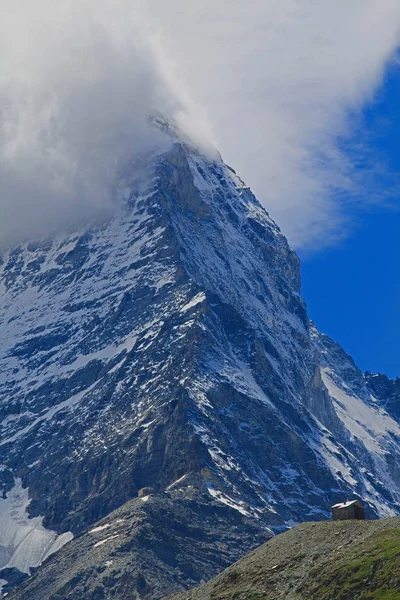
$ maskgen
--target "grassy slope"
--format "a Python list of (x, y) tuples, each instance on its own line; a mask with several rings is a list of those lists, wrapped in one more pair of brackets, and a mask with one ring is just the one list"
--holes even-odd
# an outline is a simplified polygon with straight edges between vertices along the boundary
[(174, 600), (361, 600), (400, 600), (400, 518), (360, 522), (359, 521), (337, 522), (305, 523), (271, 540), (245, 557), (211, 581), (192, 591), (173, 596)]

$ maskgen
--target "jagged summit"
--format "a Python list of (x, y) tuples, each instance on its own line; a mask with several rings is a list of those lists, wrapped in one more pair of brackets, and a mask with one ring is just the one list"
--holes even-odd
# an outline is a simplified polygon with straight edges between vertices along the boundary
[[(349, 496), (362, 497), (371, 515), (392, 515), (398, 510), (400, 486), (397, 467), (400, 450), (400, 426), (372, 396), (368, 382), (343, 350), (311, 325), (300, 291), (299, 260), (278, 228), (247, 187), (220, 159), (207, 158), (190, 146), (173, 138), (165, 151), (146, 156), (144, 169), (133, 168), (122, 173), (118, 191), (122, 199), (112, 219), (100, 225), (37, 243), (23, 244), (3, 254), (0, 269), (0, 406), (1, 486), (9, 493), (18, 477), (30, 495), (29, 516), (44, 516), (43, 526), (57, 532), (81, 533), (137, 495), (139, 489), (150, 486), (160, 495), (171, 487), (205, 490), (211, 506), (223, 506), (255, 524), (265, 537), (302, 520), (325, 518), (330, 505)], [(193, 580), (198, 581), (206, 575), (199, 571)]]
[(181, 133), (177, 124), (163, 115), (163, 113), (155, 112), (149, 116), (149, 123), (153, 126), (162, 131), (164, 135), (168, 138), (177, 142), (183, 141)]

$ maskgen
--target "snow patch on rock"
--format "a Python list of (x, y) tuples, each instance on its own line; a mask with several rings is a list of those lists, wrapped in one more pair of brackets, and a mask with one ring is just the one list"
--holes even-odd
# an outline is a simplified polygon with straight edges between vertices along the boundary
[(112, 524), (108, 523), (101, 526), (96, 527), (90, 530), (89, 529), (89, 534), (93, 534), (98, 533), (110, 527), (111, 525)]
[(120, 536), (119, 535), (118, 533), (107, 538), (96, 543), (96, 544), (92, 547), (97, 548), (114, 539)]
[(23, 487), (21, 479), (16, 479), (14, 488), (6, 494), (6, 498), (0, 498), (0, 568), (15, 568), (24, 573), (30, 574), (31, 568), (37, 567), (52, 554), (74, 538), (70, 532), (59, 535), (52, 531), (46, 529), (43, 525), (43, 517), (30, 518), (27, 509), (30, 503), (28, 488)]

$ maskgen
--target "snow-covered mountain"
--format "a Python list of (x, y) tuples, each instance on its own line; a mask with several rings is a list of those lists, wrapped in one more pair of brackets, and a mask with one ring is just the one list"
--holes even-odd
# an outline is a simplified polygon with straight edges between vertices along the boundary
[[(122, 174), (118, 189), (119, 205), (113, 218), (100, 225), (35, 243), (23, 244), (3, 254), (0, 269), (0, 479), (5, 498), (14, 497), (17, 488), (30, 497), (29, 512), (49, 534), (65, 534), (58, 544), (87, 531), (100, 519), (137, 496), (138, 490), (147, 486), (162, 494), (172, 487), (206, 489), (212, 507), (224, 505), (267, 536), (298, 521), (326, 518), (331, 503), (356, 495), (365, 502), (370, 515), (396, 515), (400, 504), (400, 429), (396, 411), (385, 412), (385, 398), (374, 396), (374, 387), (336, 343), (318, 332), (309, 319), (300, 292), (299, 260), (276, 225), (236, 174), (218, 158), (208, 158), (178, 139), (172, 139), (168, 150), (146, 157)], [(18, 520), (10, 515), (16, 536), (12, 543), (0, 529), (0, 568), (10, 568), (9, 558), (18, 548)], [(208, 576), (200, 570), (190, 584)]]

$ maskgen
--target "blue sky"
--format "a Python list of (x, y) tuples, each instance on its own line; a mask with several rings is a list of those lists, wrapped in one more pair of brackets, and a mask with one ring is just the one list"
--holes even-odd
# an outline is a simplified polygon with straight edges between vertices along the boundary
[[(365, 190), (366, 196), (364, 205), (357, 203), (357, 208), (352, 211), (352, 228), (346, 240), (330, 248), (310, 254), (301, 252), (303, 292), (308, 304), (310, 315), (321, 330), (340, 342), (363, 370), (385, 373), (392, 377), (400, 376), (400, 192), (398, 197), (395, 189), (388, 208), (379, 202), (368, 205), (368, 190)], [(363, 137), (368, 129), (371, 155), (379, 160), (386, 159), (387, 174), (378, 185), (390, 187), (400, 170), (400, 116), (399, 112), (400, 90), (400, 69), (396, 64), (388, 72), (382, 87), (377, 93), (375, 101), (366, 105), (358, 136)], [(380, 191), (371, 188), (371, 196)]]

